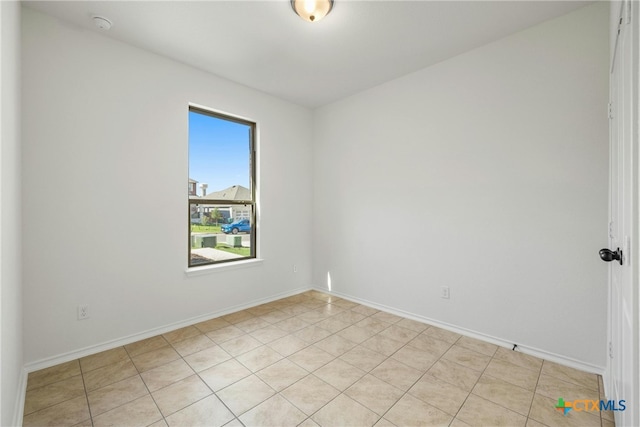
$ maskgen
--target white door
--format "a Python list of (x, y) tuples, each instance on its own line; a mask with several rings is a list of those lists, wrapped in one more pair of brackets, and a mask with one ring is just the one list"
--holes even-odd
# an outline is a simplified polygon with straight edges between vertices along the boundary
[(625, 400), (626, 410), (615, 412), (616, 426), (639, 426), (638, 389), (639, 376), (638, 367), (638, 295), (637, 282), (638, 198), (637, 173), (638, 89), (637, 84), (638, 60), (637, 3), (626, 0), (612, 7), (612, 13), (619, 17), (615, 25), (617, 32), (611, 68), (610, 99), (611, 104), (610, 139), (610, 210), (609, 249), (620, 255), (620, 260), (611, 260), (609, 268), (609, 332), (610, 336), (608, 382), (607, 386), (608, 398), (617, 402)]

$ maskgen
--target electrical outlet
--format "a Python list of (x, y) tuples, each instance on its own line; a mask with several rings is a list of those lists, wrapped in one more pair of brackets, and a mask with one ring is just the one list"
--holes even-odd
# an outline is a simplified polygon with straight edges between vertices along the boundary
[(77, 316), (78, 320), (83, 320), (89, 318), (89, 310), (88, 305), (79, 305), (77, 308)]
[(441, 286), (441, 298), (445, 299), (449, 299), (450, 297), (450, 290), (448, 286)]
[(293, 267), (293, 273), (297, 273), (298, 272), (298, 268), (297, 265), (294, 264)]

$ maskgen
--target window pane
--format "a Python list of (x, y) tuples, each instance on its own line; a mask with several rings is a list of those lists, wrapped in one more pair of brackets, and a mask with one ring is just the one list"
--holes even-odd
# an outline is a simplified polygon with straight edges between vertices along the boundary
[(190, 207), (190, 266), (195, 266), (252, 257), (254, 253), (254, 247), (253, 206), (237, 204), (204, 204), (191, 202)]
[(209, 199), (240, 200), (252, 200), (252, 171), (251, 162), (253, 125), (248, 123), (241, 123), (202, 113), (190, 109), (189, 116), (189, 196)]

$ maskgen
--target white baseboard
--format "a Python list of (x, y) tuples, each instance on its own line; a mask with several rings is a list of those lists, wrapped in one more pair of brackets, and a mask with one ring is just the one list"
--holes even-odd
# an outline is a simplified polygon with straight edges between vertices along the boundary
[[(311, 290), (311, 287), (305, 287), (273, 295), (268, 297), (255, 300), (203, 315), (148, 330), (121, 338), (90, 346), (77, 350), (25, 364), (24, 368), (26, 373), (33, 372), (39, 370), (84, 357), (90, 355), (125, 345), (188, 326), (235, 312)], [(26, 389), (26, 374), (25, 375), (25, 391)], [(24, 405), (24, 392), (22, 397)]]
[(17, 389), (17, 397), (14, 408), (13, 421), (12, 426), (22, 426), (23, 422), (24, 407), (26, 394), (27, 382), (28, 374), (26, 369), (22, 369), (20, 374), (19, 383)]
[[(503, 339), (436, 320), (405, 311), (338, 292), (320, 288), (314, 286), (314, 290), (332, 295), (373, 308), (434, 326), (463, 335), (507, 348), (512, 349), (514, 343)], [(529, 347), (516, 343), (518, 351), (530, 355), (576, 369), (600, 375), (605, 375), (605, 367), (597, 366), (568, 357), (560, 355), (540, 349)]]

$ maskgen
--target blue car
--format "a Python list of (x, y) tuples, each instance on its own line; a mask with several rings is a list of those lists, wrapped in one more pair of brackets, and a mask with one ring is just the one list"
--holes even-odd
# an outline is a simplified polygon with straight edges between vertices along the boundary
[(222, 225), (221, 230), (226, 234), (239, 234), (237, 233), (242, 232), (251, 233), (251, 225), (249, 219), (241, 219), (234, 222), (230, 224)]

